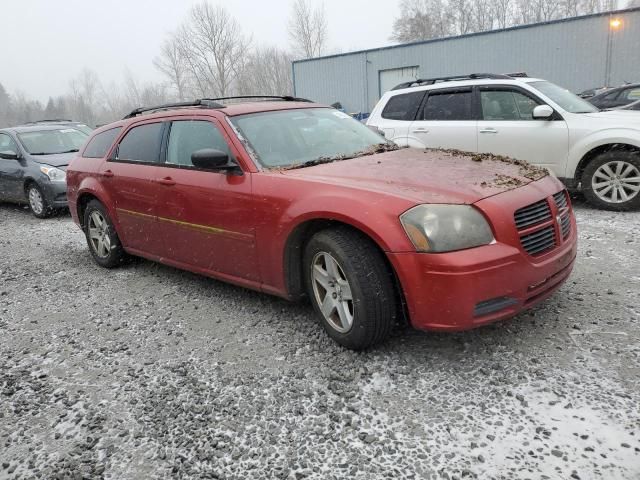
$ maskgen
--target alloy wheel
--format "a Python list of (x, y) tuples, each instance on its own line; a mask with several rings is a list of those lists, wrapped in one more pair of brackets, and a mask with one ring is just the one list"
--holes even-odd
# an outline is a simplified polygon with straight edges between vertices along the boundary
[(40, 192), (37, 188), (31, 187), (28, 192), (29, 205), (32, 211), (37, 215), (41, 215), (44, 210), (44, 201)]
[(598, 198), (608, 203), (624, 203), (636, 197), (640, 191), (640, 171), (634, 164), (624, 161), (611, 161), (600, 166), (593, 175), (592, 180), (592, 189)]
[(92, 248), (98, 257), (105, 258), (109, 256), (111, 249), (111, 241), (109, 233), (108, 223), (102, 214), (99, 211), (95, 210), (89, 215), (88, 230), (90, 243)]
[(313, 291), (321, 313), (332, 328), (341, 333), (346, 333), (352, 328), (354, 316), (354, 304), (350, 285), (343, 270), (336, 260), (329, 254), (325, 252), (320, 252), (315, 255), (312, 264), (311, 271)]

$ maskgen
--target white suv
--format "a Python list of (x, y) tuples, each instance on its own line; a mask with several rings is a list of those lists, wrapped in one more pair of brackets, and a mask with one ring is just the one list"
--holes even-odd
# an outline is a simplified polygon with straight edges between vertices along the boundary
[(399, 145), (420, 148), (448, 148), (466, 151), (505, 155), (547, 168), (571, 189), (581, 188), (588, 201), (596, 207), (614, 210), (626, 210), (640, 207), (640, 112), (619, 110), (602, 111), (568, 91), (547, 81), (518, 75), (474, 74), (470, 76), (420, 80), (399, 85), (383, 95), (366, 123), (384, 132), (385, 136)]

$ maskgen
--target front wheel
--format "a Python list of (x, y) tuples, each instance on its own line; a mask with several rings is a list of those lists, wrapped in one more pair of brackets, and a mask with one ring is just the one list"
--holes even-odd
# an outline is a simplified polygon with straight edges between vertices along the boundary
[(42, 189), (36, 183), (31, 183), (26, 190), (27, 199), (31, 211), (34, 216), (40, 219), (49, 218), (53, 214), (53, 210), (48, 203), (46, 198), (43, 193)]
[(611, 151), (596, 156), (586, 167), (582, 176), (582, 190), (588, 202), (599, 208), (616, 211), (623, 211), (640, 208), (640, 156), (637, 152)]
[(304, 263), (308, 294), (324, 328), (331, 338), (346, 348), (357, 350), (365, 349), (383, 341), (388, 337), (396, 317), (397, 307), (392, 273), (386, 263), (380, 250), (365, 236), (351, 229), (341, 227), (324, 230), (314, 235), (305, 248)]
[(91, 255), (98, 265), (107, 268), (112, 268), (123, 263), (126, 258), (126, 254), (121, 243), (106, 209), (101, 203), (96, 200), (91, 200), (87, 206), (84, 215), (84, 226), (85, 234)]

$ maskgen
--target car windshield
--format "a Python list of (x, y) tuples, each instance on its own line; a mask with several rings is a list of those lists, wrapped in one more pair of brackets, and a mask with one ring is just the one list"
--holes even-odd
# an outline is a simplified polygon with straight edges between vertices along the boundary
[(582, 99), (568, 90), (546, 81), (536, 81), (529, 84), (548, 97), (559, 106), (566, 111), (572, 113), (590, 113), (597, 112), (600, 110), (590, 103)]
[(231, 121), (249, 146), (257, 160), (266, 168), (293, 168), (351, 158), (382, 150), (396, 149), (395, 144), (390, 144), (381, 136), (343, 112), (327, 108), (300, 109), (259, 113), (233, 117)]
[(25, 149), (32, 155), (51, 155), (55, 154), (77, 152), (87, 139), (88, 135), (74, 128), (67, 128), (55, 130), (42, 130), (18, 133), (18, 136)]

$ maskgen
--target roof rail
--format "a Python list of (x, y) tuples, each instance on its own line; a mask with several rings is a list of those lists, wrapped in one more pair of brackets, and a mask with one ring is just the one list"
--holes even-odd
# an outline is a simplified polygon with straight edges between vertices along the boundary
[(215, 101), (234, 100), (238, 99), (242, 100), (249, 99), (256, 99), (279, 100), (290, 101), (303, 102), (307, 102), (311, 103), (313, 101), (303, 98), (296, 97), (290, 96), (284, 96), (262, 95), (244, 95), (240, 96), (232, 96), (213, 98), (202, 99), (204, 100)]
[(311, 102), (311, 100), (290, 96), (253, 95), (246, 95), (244, 96), (232, 96), (213, 98), (205, 98), (187, 102), (181, 102), (164, 104), (150, 107), (142, 107), (135, 109), (123, 118), (123, 120), (133, 118), (144, 113), (181, 108), (194, 107), (217, 109), (225, 108), (225, 105), (218, 102), (228, 100), (234, 100), (259, 99), (292, 101), (305, 102)]
[(394, 87), (392, 90), (396, 90), (418, 86), (431, 85), (442, 82), (465, 80), (486, 79), (500, 79), (504, 80), (513, 78), (509, 75), (503, 74), (481, 73), (474, 73), (467, 75), (462, 75), (446, 77), (439, 77), (427, 79), (419, 79), (408, 82), (402, 83)]
[(133, 118), (144, 113), (178, 108), (191, 107), (218, 108), (224, 108), (224, 105), (207, 99), (200, 99), (188, 102), (180, 102), (164, 104), (151, 107), (142, 107), (135, 109), (123, 118), (123, 120)]
[(504, 75), (506, 75), (513, 78), (528, 78), (528, 74), (525, 72), (516, 72), (512, 73), (508, 73)]
[(48, 123), (67, 122), (72, 122), (72, 120), (68, 119), (44, 119), (42, 120), (34, 121), (26, 123), (25, 125), (37, 124), (44, 123)]

